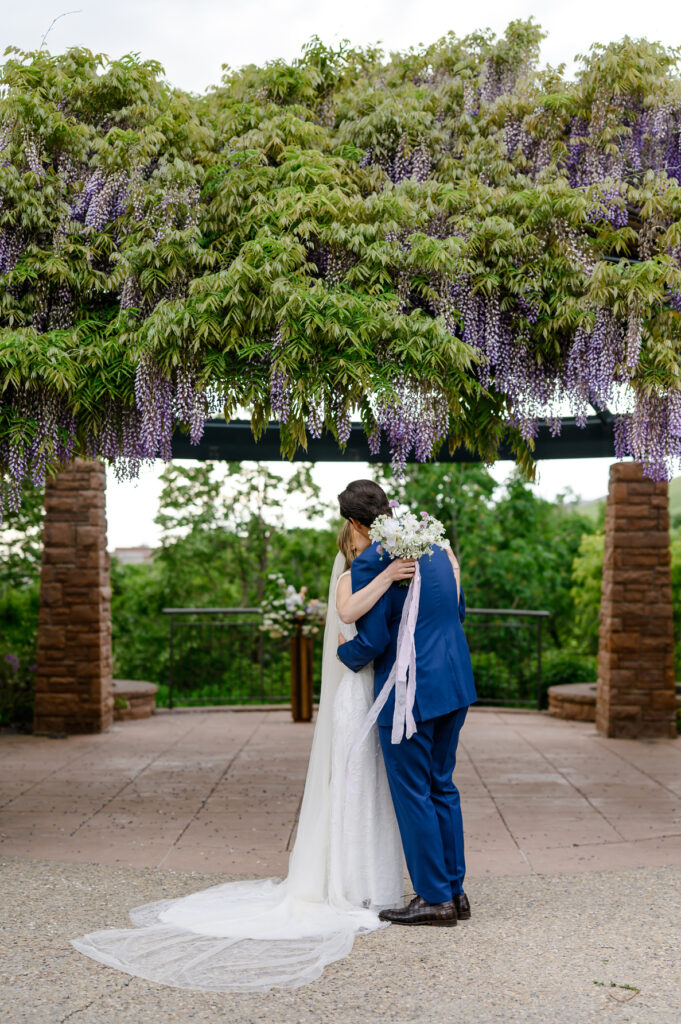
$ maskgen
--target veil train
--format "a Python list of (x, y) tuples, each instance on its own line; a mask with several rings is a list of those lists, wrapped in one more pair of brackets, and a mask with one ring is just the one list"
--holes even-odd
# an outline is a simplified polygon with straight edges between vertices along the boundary
[(323, 648), (322, 688), (296, 839), (286, 880), (272, 878), (222, 883), (181, 898), (159, 900), (131, 909), (130, 916), (135, 928), (101, 930), (70, 941), (82, 953), (99, 962), (129, 974), (178, 988), (211, 991), (264, 991), (272, 987), (295, 988), (317, 979), (326, 965), (349, 954), (356, 936), (385, 926), (372, 909), (353, 905), (331, 894), (329, 883), (330, 794), (334, 700), (344, 669), (336, 657), (338, 622), (335, 597), (336, 585), (344, 567), (343, 555), (337, 554), (332, 571)]

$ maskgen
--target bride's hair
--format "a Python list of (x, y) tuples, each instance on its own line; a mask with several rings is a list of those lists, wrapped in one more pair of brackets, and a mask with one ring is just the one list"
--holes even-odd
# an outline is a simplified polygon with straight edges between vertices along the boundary
[(356, 554), (353, 544), (352, 529), (352, 524), (347, 520), (340, 529), (337, 540), (339, 552), (344, 556), (346, 565), (345, 566), (346, 570), (350, 569), (352, 562), (355, 558)]
[(338, 496), (341, 517), (348, 519), (354, 518), (366, 527), (370, 527), (379, 515), (393, 515), (386, 493), (374, 480), (353, 480)]

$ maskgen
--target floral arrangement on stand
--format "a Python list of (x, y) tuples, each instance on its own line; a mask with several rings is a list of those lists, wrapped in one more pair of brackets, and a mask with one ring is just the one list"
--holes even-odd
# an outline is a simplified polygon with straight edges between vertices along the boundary
[(262, 616), (261, 630), (273, 638), (290, 637), (299, 631), (304, 636), (314, 636), (324, 627), (328, 605), (320, 600), (307, 598), (307, 586), (297, 591), (293, 585), (287, 584), (283, 576), (278, 573), (268, 574), (268, 586), (267, 591), (260, 605)]

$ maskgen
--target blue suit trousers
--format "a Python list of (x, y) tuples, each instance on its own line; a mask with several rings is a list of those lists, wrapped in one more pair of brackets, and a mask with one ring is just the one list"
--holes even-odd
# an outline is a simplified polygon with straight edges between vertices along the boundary
[(430, 904), (449, 901), (454, 893), (462, 893), (465, 868), (463, 828), (458, 789), (452, 780), (460, 731), (469, 707), (463, 707), (444, 715), (417, 723), (417, 731), (408, 741), (405, 736), (399, 744), (391, 744), (391, 726), (379, 726), (379, 734), (390, 788), (409, 872), (416, 893)]

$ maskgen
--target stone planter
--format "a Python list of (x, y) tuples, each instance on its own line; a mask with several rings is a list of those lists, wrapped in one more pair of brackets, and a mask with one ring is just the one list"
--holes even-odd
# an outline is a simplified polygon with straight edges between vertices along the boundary
[(596, 715), (596, 706), (597, 684), (593, 683), (579, 683), (556, 685), (548, 688), (548, 711), (552, 716), (560, 718), (594, 722)]
[(146, 718), (154, 714), (157, 689), (156, 685), (147, 681), (113, 680), (114, 708), (114, 721), (121, 721)]

